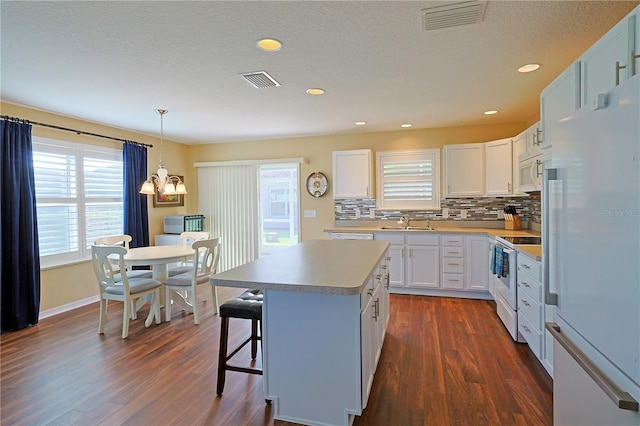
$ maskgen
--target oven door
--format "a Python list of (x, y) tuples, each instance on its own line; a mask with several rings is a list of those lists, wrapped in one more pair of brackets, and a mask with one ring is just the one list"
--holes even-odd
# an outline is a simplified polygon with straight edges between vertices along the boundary
[(516, 290), (517, 286), (516, 275), (516, 270), (517, 266), (516, 261), (516, 251), (512, 249), (497, 243), (496, 247), (502, 249), (502, 265), (499, 264), (500, 259), (493, 258), (495, 263), (492, 268), (492, 273), (496, 276), (497, 280), (494, 281), (496, 285), (495, 292), (499, 293), (513, 311), (517, 311), (517, 303)]

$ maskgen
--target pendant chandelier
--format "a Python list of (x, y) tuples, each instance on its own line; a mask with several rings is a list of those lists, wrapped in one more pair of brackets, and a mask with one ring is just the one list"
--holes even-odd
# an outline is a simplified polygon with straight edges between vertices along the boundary
[(156, 111), (160, 116), (160, 128), (161, 132), (160, 141), (160, 163), (156, 174), (152, 174), (143, 184), (140, 191), (141, 194), (146, 194), (153, 195), (156, 187), (159, 193), (165, 195), (177, 195), (188, 194), (185, 186), (181, 179), (177, 176), (170, 176), (167, 169), (165, 168), (163, 158), (164, 153), (163, 140), (163, 115), (169, 111), (162, 109), (156, 109)]

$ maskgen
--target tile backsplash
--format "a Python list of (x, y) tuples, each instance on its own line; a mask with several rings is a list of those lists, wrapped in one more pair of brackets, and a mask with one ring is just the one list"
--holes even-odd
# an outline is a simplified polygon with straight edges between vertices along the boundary
[[(403, 215), (407, 216), (412, 220), (426, 220), (435, 221), (439, 220), (470, 221), (494, 221), (503, 220), (501, 215), (499, 219), (499, 212), (503, 212), (505, 206), (515, 206), (521, 220), (541, 224), (541, 200), (538, 192), (526, 197), (485, 197), (463, 198), (441, 198), (441, 209), (448, 209), (448, 218), (443, 218), (443, 210), (402, 211), (376, 210), (376, 200), (359, 198), (334, 200), (335, 220), (340, 221), (371, 220), (397, 220)], [(467, 218), (463, 218), (464, 210)]]

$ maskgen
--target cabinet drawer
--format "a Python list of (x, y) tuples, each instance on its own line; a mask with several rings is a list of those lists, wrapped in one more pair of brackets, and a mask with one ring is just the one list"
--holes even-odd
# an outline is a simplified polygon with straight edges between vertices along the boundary
[(442, 247), (442, 256), (445, 257), (460, 258), (464, 257), (464, 248), (462, 247), (452, 247), (444, 246), (446, 247)]
[(384, 232), (374, 233), (374, 238), (377, 240), (387, 241), (391, 244), (395, 244), (402, 245), (404, 244), (404, 234), (392, 233)]
[(463, 236), (461, 235), (449, 236), (444, 235), (446, 236), (442, 236), (442, 245), (445, 246), (462, 246), (463, 244)]
[(361, 309), (364, 309), (371, 299), (375, 289), (377, 282), (374, 277), (369, 279), (366, 285), (363, 289), (360, 294), (360, 303)]
[(539, 281), (535, 280), (528, 274), (518, 270), (517, 280), (518, 290), (519, 294), (525, 292), (538, 303), (542, 303), (543, 300), (542, 293), (543, 290), (542, 285)]
[(407, 244), (420, 245), (424, 245), (435, 246), (439, 245), (439, 236), (435, 235), (406, 235)]
[(460, 289), (460, 290), (464, 288), (464, 274), (443, 273), (442, 282), (442, 287), (450, 289)]
[(537, 302), (530, 296), (525, 292), (518, 292), (518, 313), (526, 316), (530, 323), (535, 329), (535, 331), (541, 332), (542, 328), (542, 305)]
[(519, 333), (523, 336), (529, 345), (533, 353), (540, 359), (541, 353), (543, 334), (535, 329), (531, 324), (526, 317), (519, 312), (518, 315), (518, 329)]
[(524, 272), (528, 274), (537, 281), (541, 281), (541, 267), (540, 263), (524, 255), (518, 255), (517, 258), (518, 270)]
[(442, 269), (443, 273), (449, 273), (464, 274), (464, 260), (461, 258), (442, 258)]

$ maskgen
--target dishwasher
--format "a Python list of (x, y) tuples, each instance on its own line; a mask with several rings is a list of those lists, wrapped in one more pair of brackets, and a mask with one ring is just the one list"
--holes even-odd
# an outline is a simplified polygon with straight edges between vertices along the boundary
[(329, 239), (352, 240), (373, 240), (375, 236), (371, 233), (359, 233), (337, 232), (332, 232)]

